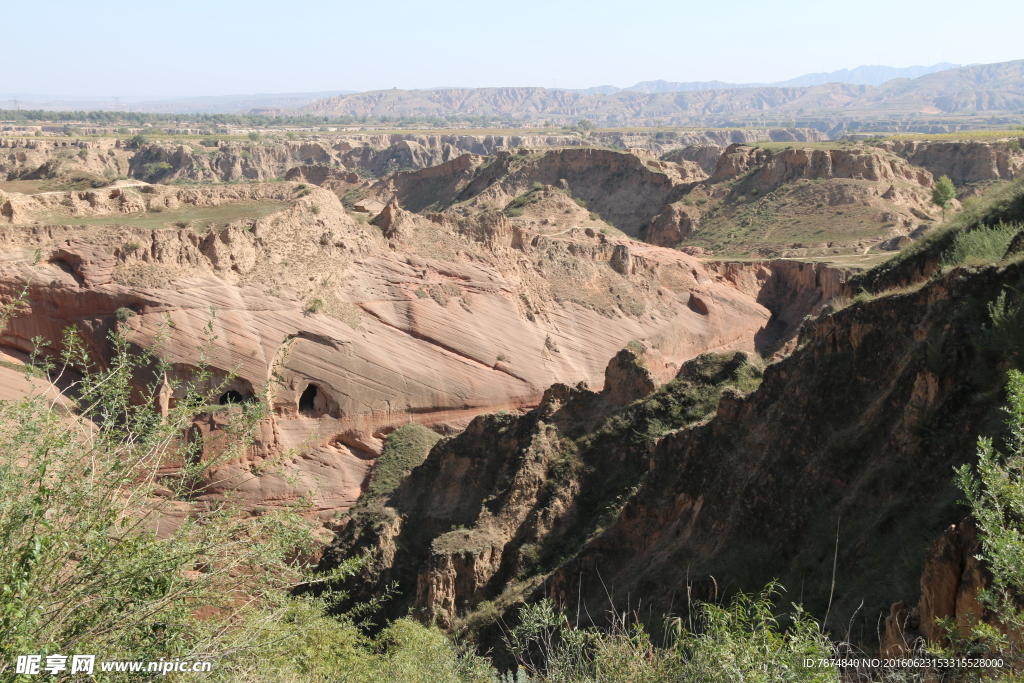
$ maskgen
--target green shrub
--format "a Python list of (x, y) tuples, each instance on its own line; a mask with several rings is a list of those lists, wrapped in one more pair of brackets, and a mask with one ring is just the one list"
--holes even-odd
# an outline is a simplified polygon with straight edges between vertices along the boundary
[(324, 303), (322, 299), (318, 298), (313, 298), (307, 303), (306, 310), (312, 313), (318, 313), (324, 307)]
[(1000, 355), (1007, 359), (1020, 368), (1024, 353), (1024, 303), (1019, 292), (1013, 291), (1011, 297), (1007, 297), (1007, 291), (1003, 290), (994, 301), (989, 303), (988, 309), (991, 325), (984, 328), (986, 345)]
[(636, 356), (641, 357), (647, 352), (647, 347), (643, 342), (638, 339), (632, 339), (627, 344), (625, 348), (633, 352)]
[(978, 463), (976, 473), (968, 463), (957, 469), (958, 481), (966, 497), (979, 531), (983, 559), (992, 576), (991, 588), (981, 593), (980, 598), (1006, 632), (999, 631), (989, 623), (975, 623), (959, 645), (975, 652), (979, 650), (1003, 657), (1008, 668), (1019, 670), (1024, 664), (1024, 655), (1019, 634), (1024, 633), (1024, 605), (1020, 598), (1024, 593), (1024, 373), (1010, 369), (1007, 389), (1009, 404), (1006, 409), (1008, 433), (1004, 451), (997, 450), (993, 438), (979, 438), (977, 448)]
[(416, 424), (407, 424), (396, 430), (386, 437), (380, 457), (377, 459), (371, 480), (366, 492), (360, 501), (360, 505), (364, 505), (374, 500), (389, 495), (399, 484), (405, 472), (414, 468), (423, 462), (432, 447), (441, 437), (430, 429)]
[(143, 173), (144, 179), (151, 181), (155, 180), (173, 170), (173, 166), (167, 162), (162, 161), (160, 162), (154, 162), (143, 165)]
[(114, 315), (116, 320), (123, 323), (128, 321), (132, 317), (136, 315), (135, 311), (129, 308), (125, 307), (120, 307), (115, 311)]
[[(250, 451), (254, 426), (268, 414), (264, 400), (224, 408), (223, 452), (207, 459), (200, 442), (181, 439), (222, 390), (202, 360), (189, 380), (172, 384), (178, 399), (161, 415), (154, 401), (136, 401), (133, 377), (163, 373), (168, 367), (150, 352), (138, 353), (122, 335), (112, 335), (110, 362), (98, 368), (72, 328), (62, 339), (60, 356), (39, 361), (53, 373), (72, 366), (82, 374), (68, 394), (75, 397), (72, 411), (57, 411), (44, 393), (0, 403), (0, 681), (15, 681), (14, 662), (22, 654), (93, 654), (128, 660), (213, 660), (215, 669), (202, 677), (210, 682), (285, 683), (406, 683), (497, 683), (497, 676), (487, 662), (454, 646), (443, 632), (405, 619), (392, 623), (374, 640), (363, 634), (354, 613), (336, 614), (343, 594), (327, 590), (319, 596), (292, 596), (292, 587), (344, 579), (360, 568), (362, 561), (348, 562), (331, 574), (312, 574), (303, 562), (320, 546), (304, 513), (309, 507), (301, 498), (293, 507), (263, 509), (254, 517), (241, 502), (227, 496), (198, 504), (204, 473)], [(0, 308), (0, 328), (20, 303)], [(181, 520), (156, 534), (157, 521), (166, 518)], [(357, 614), (366, 614), (373, 604), (362, 604)]]
[[(187, 514), (182, 524), (157, 536), (154, 523), (192, 495), (203, 471), (224, 462), (218, 457), (200, 464), (196, 444), (182, 441), (198, 408), (210, 400), (192, 387), (180, 387), (186, 395), (163, 416), (154, 409), (155, 402), (133, 402), (132, 377), (148, 368), (162, 372), (162, 364), (150, 355), (133, 353), (124, 337), (112, 335), (113, 355), (107, 369), (96, 368), (72, 327), (62, 341), (63, 354), (49, 364), (56, 371), (73, 366), (83, 372), (70, 393), (77, 397), (78, 413), (73, 416), (53, 410), (44, 394), (0, 403), (0, 558), (0, 678), (6, 680), (15, 655), (29, 653), (115, 653), (126, 658), (153, 660), (204, 651), (228, 663), (240, 641), (267, 642), (262, 625), (274, 623), (288, 600), (286, 590), (301, 574), (301, 567), (289, 558), (314, 548), (310, 526), (294, 511), (250, 519), (226, 500), (210, 507), (184, 503)], [(263, 412), (255, 407), (237, 412), (228, 433), (247, 434)], [(227, 446), (235, 458), (248, 451), (249, 441), (243, 437)], [(158, 474), (160, 466), (176, 460), (182, 464), (177, 474)], [(241, 589), (251, 599), (246, 606), (233, 599)], [(213, 610), (205, 619), (196, 618), (197, 606)], [(200, 368), (196, 387), (205, 383)]]
[(804, 666), (804, 660), (834, 657), (834, 649), (817, 624), (796, 606), (788, 628), (783, 628), (773, 613), (779, 589), (772, 584), (757, 596), (739, 594), (727, 605), (693, 604), (695, 615), (687, 629), (680, 618), (666, 620), (666, 643), (656, 646), (642, 625), (624, 615), (614, 614), (608, 629), (572, 627), (569, 615), (556, 608), (553, 602), (547, 599), (523, 607), (518, 613), (518, 624), (506, 631), (505, 644), (521, 668), (534, 680), (549, 682), (607, 683), (636, 682), (654, 683), (686, 681), (705, 683), (773, 683), (777, 681), (819, 683), (839, 681), (833, 669)]
[(981, 226), (975, 229), (959, 231), (953, 238), (951, 246), (942, 253), (942, 263), (946, 266), (971, 265), (997, 262), (1002, 259), (1013, 237), (1020, 230), (1019, 226), (1000, 224), (991, 227)]

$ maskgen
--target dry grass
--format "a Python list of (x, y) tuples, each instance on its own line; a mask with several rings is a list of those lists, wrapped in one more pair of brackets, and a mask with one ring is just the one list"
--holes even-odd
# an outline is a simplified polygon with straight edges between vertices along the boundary
[(904, 141), (916, 141), (920, 140), (937, 141), (962, 141), (995, 140), (1024, 137), (1024, 127), (1011, 130), (986, 130), (964, 131), (953, 133), (935, 134), (912, 133), (889, 136), (885, 140)]
[(190, 227), (200, 232), (223, 227), (232, 222), (243, 219), (258, 219), (286, 208), (290, 202), (278, 201), (261, 201), (257, 202), (240, 202), (214, 206), (182, 206), (178, 209), (155, 212), (150, 211), (136, 214), (112, 214), (96, 216), (82, 216), (52, 215), (42, 222), (54, 225), (109, 225), (113, 224), (150, 229), (162, 229), (170, 227)]

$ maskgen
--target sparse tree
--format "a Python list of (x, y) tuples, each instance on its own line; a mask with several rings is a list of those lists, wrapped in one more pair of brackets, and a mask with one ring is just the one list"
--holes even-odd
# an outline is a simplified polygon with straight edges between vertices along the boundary
[(943, 220), (945, 220), (945, 213), (951, 201), (955, 198), (956, 194), (955, 186), (948, 176), (943, 175), (937, 181), (932, 193), (932, 202), (941, 208), (943, 213)]

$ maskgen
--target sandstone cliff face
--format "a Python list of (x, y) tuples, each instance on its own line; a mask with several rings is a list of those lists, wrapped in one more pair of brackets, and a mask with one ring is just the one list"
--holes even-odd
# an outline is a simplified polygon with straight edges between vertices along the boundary
[[(9, 322), (0, 343), (27, 351), (36, 335), (48, 340), (43, 352), (56, 352), (64, 327), (77, 326), (98, 359), (107, 358), (107, 336), (119, 307), (135, 311), (125, 326), (134, 344), (145, 348), (162, 336), (161, 353), (173, 368), (166, 380), (190, 381), (215, 308), (214, 335), (206, 350), (214, 375), (209, 385), (247, 397), (264, 395), (273, 374), (281, 376), (267, 399), (273, 411), (247, 461), (229, 464), (206, 481), (209, 496), (235, 489), (254, 504), (283, 503), (315, 490), (315, 507), (326, 517), (353, 504), (385, 434), (410, 420), (459, 430), (478, 412), (535, 405), (551, 382), (603, 384), (606, 362), (631, 339), (640, 339), (659, 354), (660, 371), (667, 377), (686, 359), (708, 350), (755, 347), (755, 339), (772, 315), (754, 296), (685, 254), (627, 240), (577, 232), (558, 237), (532, 234), (499, 215), (494, 221), (428, 219), (394, 206), (380, 218), (381, 229), (353, 220), (330, 191), (288, 183), (199, 186), (152, 186), (97, 191), (95, 198), (76, 193), (10, 196), (9, 224), (0, 230), (0, 285), (6, 300), (28, 283), (30, 309)], [(215, 226), (179, 227), (173, 212), (253, 206), (271, 210)], [(124, 215), (171, 216), (162, 228), (132, 227), (121, 222)], [(253, 476), (254, 465), (272, 463), (294, 448), (302, 455), (293, 462)], [(212, 418), (196, 426), (205, 441), (214, 442), (224, 425)], [(172, 391), (161, 398), (167, 405), (180, 397)], [(163, 377), (139, 377), (140, 387)], [(69, 224), (34, 225), (40, 218)], [(87, 218), (93, 225), (70, 225)]]
[(1019, 177), (1024, 166), (1024, 153), (1020, 148), (1024, 138), (1017, 139), (1017, 149), (1013, 149), (1007, 141), (991, 142), (951, 142), (917, 141), (883, 143), (881, 147), (901, 156), (914, 165), (927, 169), (935, 178), (946, 174), (956, 185), (991, 180), (1010, 180)]
[[(555, 599), (575, 613), (599, 615), (642, 594), (653, 616), (679, 609), (691, 598), (706, 599), (725, 590), (756, 590), (775, 577), (788, 587), (801, 585), (801, 600), (812, 612), (823, 616), (832, 597), (829, 628), (864, 630), (863, 638), (871, 640), (876, 620), (897, 599), (916, 594), (923, 564), (921, 624), (939, 614), (970, 616), (973, 591), (983, 583), (966, 559), (973, 546), (958, 526), (947, 532), (925, 560), (925, 550), (944, 528), (963, 516), (950, 468), (971, 456), (975, 435), (998, 420), (997, 396), (980, 391), (996, 378), (998, 358), (977, 343), (981, 314), (1004, 287), (1024, 284), (1024, 266), (1016, 264), (999, 269), (956, 270), (916, 292), (883, 298), (826, 314), (804, 328), (797, 351), (766, 369), (761, 387), (746, 395), (724, 392), (711, 422), (613, 448), (600, 463), (586, 461), (577, 483), (542, 496), (543, 481), (561, 481), (551, 465), (565, 455), (565, 438), (578, 443), (608, 406), (580, 387), (552, 386), (539, 409), (521, 417), (481, 417), (466, 433), (438, 445), (388, 503), (417, 525), (402, 527), (394, 538), (400, 551), (365, 577), (371, 587), (393, 580), (409, 583), (419, 567), (438, 568), (418, 574), (412, 607), (425, 618), (451, 623), (483, 599), (510, 606), (517, 598), (512, 585)], [(587, 467), (610, 467), (603, 474), (625, 488), (604, 492), (601, 505), (618, 497), (625, 506), (602, 524), (589, 528), (578, 513)], [(370, 528), (353, 521), (327, 562), (373, 544)], [(625, 414), (635, 433), (645, 431), (634, 408)], [(817, 277), (813, 268), (789, 277)], [(829, 583), (836, 557), (834, 595)], [(443, 548), (459, 548), (460, 560)], [(833, 290), (843, 283), (825, 280)]]
[(733, 145), (728, 148), (719, 159), (710, 181), (714, 183), (735, 179), (757, 168), (756, 172), (746, 185), (751, 189), (767, 193), (786, 183), (800, 179), (821, 180), (840, 178), (866, 180), (890, 184), (899, 182), (929, 187), (933, 184), (932, 175), (921, 169), (915, 168), (898, 157), (886, 157), (870, 148), (843, 150), (799, 149), (785, 149), (775, 153), (765, 149)]
[(86, 171), (101, 179), (127, 175), (131, 154), (120, 140), (102, 138), (86, 140), (70, 139), (0, 138), (0, 172), (7, 180), (48, 178), (59, 175), (66, 169), (77, 169)]
[(50, 178), (73, 172), (88, 172), (99, 184), (105, 179), (128, 176), (151, 181), (179, 180), (228, 182), (242, 180), (265, 181), (283, 177), (291, 170), (305, 165), (304, 179), (323, 185), (323, 179), (337, 179), (337, 173), (359, 169), (377, 176), (437, 166), (467, 153), (486, 156), (523, 149), (606, 146), (646, 149), (660, 155), (692, 145), (711, 145), (705, 149), (736, 143), (764, 141), (812, 141), (824, 139), (818, 131), (799, 129), (747, 129), (739, 130), (653, 134), (596, 131), (582, 135), (480, 135), (356, 134), (337, 137), (315, 136), (303, 141), (265, 140), (257, 142), (219, 140), (213, 148), (193, 143), (150, 142), (141, 144), (113, 139), (70, 139), (0, 138), (0, 172), (9, 180)]
[(467, 202), (473, 206), (501, 210), (516, 197), (528, 192), (536, 183), (563, 188), (608, 223), (634, 237), (670, 202), (683, 194), (683, 185), (658, 168), (651, 168), (645, 160), (636, 154), (597, 149), (569, 149), (540, 152), (523, 149), (514, 155), (503, 153), (487, 164), (483, 159), (466, 156), (439, 167), (398, 175), (393, 179), (382, 181), (372, 189), (383, 202), (396, 196), (401, 204), (415, 211), (431, 208), (444, 209), (458, 202)]

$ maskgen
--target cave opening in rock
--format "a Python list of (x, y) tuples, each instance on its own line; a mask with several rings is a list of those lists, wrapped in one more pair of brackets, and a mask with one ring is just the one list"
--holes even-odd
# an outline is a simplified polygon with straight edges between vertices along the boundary
[(301, 396), (299, 402), (299, 408), (300, 412), (306, 412), (311, 413), (315, 411), (315, 404), (318, 392), (317, 386), (311, 384), (306, 387)]
[(219, 401), (219, 405), (239, 404), (244, 402), (245, 400), (241, 393), (233, 389), (226, 391), (220, 398)]

